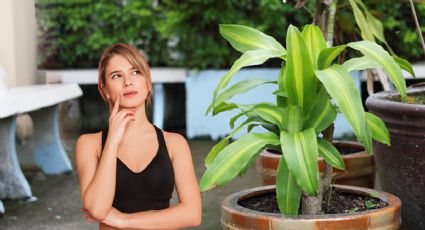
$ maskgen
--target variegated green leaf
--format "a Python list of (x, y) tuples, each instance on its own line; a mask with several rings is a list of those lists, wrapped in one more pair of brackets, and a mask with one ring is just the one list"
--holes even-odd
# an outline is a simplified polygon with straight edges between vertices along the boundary
[[(350, 125), (353, 129), (356, 136), (360, 139), (366, 138), (366, 122), (364, 113), (364, 109), (362, 104), (360, 95), (355, 85), (354, 81), (351, 77), (347, 71), (343, 66), (334, 64), (333, 66), (323, 70), (316, 71), (316, 75), (325, 87), (327, 91), (332, 97), (339, 108), (344, 115)], [(367, 143), (364, 143), (366, 148)]]
[(213, 112), (213, 116), (214, 116), (222, 112), (229, 111), (234, 109), (238, 107), (236, 104), (232, 103), (229, 103), (223, 102), (221, 103), (214, 108)]
[(278, 89), (273, 92), (271, 93), (277, 95), (278, 95), (282, 97), (288, 97), (288, 95), (287, 91), (286, 91), (282, 89)]
[(302, 34), (304, 38), (307, 49), (311, 59), (311, 63), (313, 64), (313, 69), (318, 69), (318, 60), (320, 52), (324, 49), (327, 48), (325, 39), (319, 27), (318, 27), (314, 25), (306, 25), (303, 29)]
[(317, 81), (314, 75), (313, 67), (308, 50), (303, 37), (297, 28), (291, 25), (290, 25), (288, 29), (286, 41), (287, 49), (288, 49), (287, 58), (284, 81), (285, 83), (285, 88), (288, 93), (288, 100), (291, 105), (298, 105), (302, 107), (308, 108), (312, 101), (308, 99), (313, 98), (316, 91), (316, 85)]
[(406, 60), (397, 56), (398, 55), (394, 55), (392, 56), (397, 63), (401, 68), (409, 73), (414, 77), (412, 78), (416, 78), (416, 76), (414, 72), (411, 64)]
[[(362, 142), (364, 146), (366, 151), (368, 154), (372, 154), (373, 153), (372, 144), (372, 132), (369, 126), (366, 124), (365, 127), (365, 131), (363, 136), (361, 136), (361, 144)], [(367, 123), (367, 121), (365, 122)]]
[(390, 145), (390, 139), (388, 130), (385, 124), (380, 118), (373, 114), (368, 112), (365, 112), (366, 117), (368, 126), (370, 127), (372, 134), (372, 138), (380, 142), (385, 144)]
[(329, 142), (325, 139), (321, 138), (318, 138), (319, 155), (325, 160), (327, 164), (331, 165), (333, 167), (343, 170), (345, 169), (345, 165), (340, 152)]
[(304, 118), (302, 110), (299, 106), (295, 106), (289, 105), (284, 109), (283, 116), (283, 121), (284, 129), (288, 131), (290, 133), (296, 133), (302, 130), (304, 122)]
[(213, 96), (213, 100), (207, 110), (206, 115), (213, 110), (215, 100), (219, 91), (225, 87), (226, 87), (233, 75), (237, 72), (242, 68), (248, 66), (258, 65), (262, 64), (269, 59), (282, 56), (287, 52), (285, 51), (263, 50), (251, 50), (243, 53), (239, 59), (235, 61), (230, 70), (221, 78), (219, 83), (214, 91)]
[(276, 83), (276, 81), (274, 81), (266, 79), (246, 79), (238, 82), (226, 89), (218, 95), (217, 96), (214, 102), (215, 105), (217, 105), (224, 101), (226, 101), (238, 94), (246, 92), (258, 86), (265, 84)]
[(280, 158), (277, 171), (276, 182), (277, 180), (276, 187), (276, 192), (279, 209), (282, 214), (289, 215), (297, 215), (299, 210), (299, 206), (302, 192), (296, 181), (296, 175), (288, 169), (284, 158)]
[(287, 103), (287, 98), (288, 96), (284, 86), (284, 76), (286, 65), (286, 63), (282, 61), (282, 66), (279, 72), (278, 78), (277, 83), (278, 81), (278, 88), (277, 92), (279, 92), (276, 97), (276, 102), (277, 106), (283, 108), (287, 106), (288, 102)]
[(354, 58), (353, 58), (345, 62), (344, 63), (343, 65), (347, 70), (349, 72), (356, 70), (361, 70), (374, 68), (380, 66), (375, 61), (370, 58), (366, 56), (362, 56), (364, 57)]
[(303, 125), (303, 129), (314, 128), (317, 134), (321, 132), (331, 125), (336, 118), (337, 114), (335, 109), (330, 102), (329, 97), (324, 87), (322, 86), (319, 91), (314, 101), (315, 101), (312, 107), (307, 114)]
[(389, 54), (389, 53), (376, 43), (367, 41), (359, 41), (357, 42), (352, 42), (348, 44), (348, 46), (359, 51), (366, 56), (370, 58), (380, 65), (384, 70), (395, 86), (399, 92), (404, 102), (406, 98), (406, 84), (400, 68), (400, 67)]
[(361, 0), (356, 0), (356, 2), (363, 10), (366, 16), (366, 20), (368, 25), (369, 30), (371, 30), (372, 34), (379, 40), (387, 45), (388, 45), (385, 39), (384, 35), (384, 31), (382, 23), (371, 14), (365, 5)]
[(220, 34), (237, 50), (243, 53), (247, 51), (259, 49), (266, 49), (278, 51), (285, 51), (284, 47), (272, 37), (256, 29), (249, 27), (240, 25), (228, 24), (220, 24)]
[(257, 103), (251, 110), (251, 112), (256, 114), (260, 117), (265, 121), (278, 126), (281, 131), (284, 127), (283, 126), (283, 118), (284, 110), (270, 103)]
[(318, 191), (319, 179), (319, 174), (317, 161), (318, 155), (318, 148), (316, 134), (314, 129), (308, 129), (301, 132), (291, 134), (284, 131), (281, 132), (280, 139), (283, 155), (290, 171), (293, 172), (298, 184), (301, 188), (304, 191), (311, 195), (316, 195)]
[(229, 140), (244, 127), (254, 121), (254, 119), (250, 118), (249, 118), (241, 124), (228, 135), (215, 145), (214, 146), (208, 154), (205, 160), (205, 166), (208, 167), (213, 160), (217, 155), (224, 147), (228, 145)]
[(321, 69), (328, 68), (339, 54), (346, 48), (346, 45), (340, 45), (338, 46), (332, 47), (324, 49), (320, 52), (318, 59), (318, 68)]
[(369, 26), (369, 25), (365, 16), (361, 10), (358, 6), (355, 0), (349, 0), (349, 2), (351, 6), (352, 7), (356, 22), (360, 29), (362, 38), (366, 40), (373, 41), (375, 41), (374, 37), (373, 32)]
[(230, 138), (224, 138), (221, 140), (216, 144), (213, 147), (207, 155), (207, 156), (204, 162), (206, 168), (207, 167), (208, 167), (216, 156), (217, 156), (220, 151), (221, 151), (228, 145), (229, 141)]
[(254, 156), (267, 144), (276, 145), (280, 144), (279, 138), (276, 134), (269, 132), (264, 133), (250, 133), (246, 134), (224, 148), (214, 159), (204, 173), (200, 182), (200, 188), (202, 192), (209, 190), (217, 186), (221, 186), (227, 183), (239, 174), (239, 173), (251, 159)]

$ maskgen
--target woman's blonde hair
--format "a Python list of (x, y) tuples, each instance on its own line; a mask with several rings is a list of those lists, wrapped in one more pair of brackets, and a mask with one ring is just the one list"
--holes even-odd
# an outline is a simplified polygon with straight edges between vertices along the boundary
[(104, 94), (103, 89), (106, 84), (106, 78), (105, 74), (106, 68), (111, 58), (115, 55), (120, 55), (127, 59), (131, 65), (137, 69), (145, 78), (147, 83), (148, 91), (147, 97), (145, 102), (146, 108), (146, 113), (151, 108), (152, 98), (152, 84), (149, 66), (144, 58), (135, 47), (127, 44), (114, 44), (110, 47), (106, 48), (103, 52), (99, 62), (98, 69), (98, 89), (100, 94), (109, 107), (109, 103)]

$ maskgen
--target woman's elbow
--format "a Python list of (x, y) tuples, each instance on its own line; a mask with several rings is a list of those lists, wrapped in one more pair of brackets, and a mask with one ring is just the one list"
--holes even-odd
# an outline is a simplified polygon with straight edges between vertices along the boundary
[(195, 214), (191, 216), (190, 221), (190, 227), (196, 227), (200, 225), (201, 225), (202, 219), (202, 213), (201, 213), (195, 212), (197, 213), (193, 213)]
[(192, 223), (192, 227), (197, 227), (201, 225), (202, 220), (201, 216), (196, 216), (193, 221)]
[(100, 221), (104, 220), (106, 217), (108, 213), (108, 211), (106, 211), (94, 208), (90, 208), (86, 209), (89, 215), (95, 219), (95, 220)]
[(101, 221), (105, 219), (109, 211), (110, 210), (101, 207), (97, 207), (93, 205), (89, 205), (89, 203), (88, 202), (84, 202), (83, 205), (84, 208), (90, 216), (99, 221)]

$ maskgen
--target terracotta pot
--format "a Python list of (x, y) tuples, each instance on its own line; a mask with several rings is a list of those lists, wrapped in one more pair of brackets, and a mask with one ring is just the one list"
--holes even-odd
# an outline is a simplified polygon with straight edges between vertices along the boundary
[[(425, 105), (421, 104), (411, 104), (392, 101), (388, 99), (400, 97), (397, 92), (383, 92), (372, 95), (366, 100), (366, 104), (370, 111), (382, 119), (389, 130), (391, 146), (387, 146), (378, 142), (373, 142), (374, 155), (377, 168), (377, 172), (382, 189), (399, 197), (403, 203), (402, 216), (404, 221), (402, 229), (418, 229), (419, 226), (425, 226)], [(417, 94), (425, 96), (425, 88), (408, 89), (408, 95), (412, 95)]]
[[(373, 156), (368, 154), (364, 149), (363, 145), (354, 142), (342, 141), (334, 141), (333, 144), (341, 151), (345, 151), (342, 149), (355, 149), (353, 153), (342, 155), (346, 168), (345, 172), (334, 168), (333, 172), (334, 184), (340, 184), (356, 186), (374, 188), (375, 170)], [(257, 169), (261, 175), (263, 185), (274, 185), (279, 161), (281, 157), (280, 153), (264, 150), (257, 159)], [(324, 166), (322, 157), (317, 160), (318, 162), (319, 169), (321, 173), (324, 167)]]
[(332, 229), (381, 229), (397, 229), (401, 222), (400, 213), (401, 201), (395, 196), (387, 193), (365, 188), (341, 185), (334, 185), (335, 189), (341, 191), (364, 195), (374, 196), (389, 203), (387, 207), (355, 213), (341, 214), (311, 215), (287, 216), (274, 213), (260, 212), (243, 207), (238, 204), (238, 201), (248, 198), (266, 193), (275, 193), (275, 185), (269, 185), (241, 191), (227, 196), (222, 202), (222, 211), (221, 222), (224, 229), (240, 230), (253, 229), (259, 230), (264, 229), (270, 230), (279, 229), (301, 230)]

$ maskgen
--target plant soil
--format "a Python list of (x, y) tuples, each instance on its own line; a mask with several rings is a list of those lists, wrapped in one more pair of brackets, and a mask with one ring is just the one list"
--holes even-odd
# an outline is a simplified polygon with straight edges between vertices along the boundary
[[(328, 206), (329, 190), (325, 193), (324, 198), (322, 204), (322, 214), (333, 214), (352, 213), (382, 208), (388, 206), (387, 202), (383, 201), (378, 198), (361, 195), (353, 194), (337, 191), (332, 188)], [(262, 212), (275, 213), (280, 213), (277, 202), (276, 194), (271, 192), (244, 199), (239, 200), (238, 204), (246, 208), (253, 210)], [(301, 209), (299, 213), (301, 215)]]
[[(425, 105), (425, 95), (421, 94), (414, 94), (410, 95), (407, 95), (407, 98), (405, 103), (412, 104)], [(399, 96), (393, 96), (388, 98), (390, 101), (401, 102), (401, 97)]]

